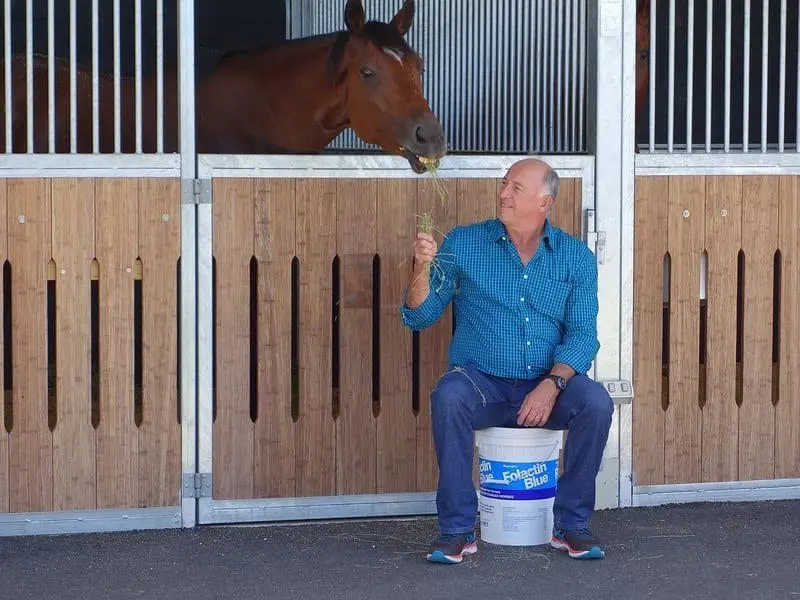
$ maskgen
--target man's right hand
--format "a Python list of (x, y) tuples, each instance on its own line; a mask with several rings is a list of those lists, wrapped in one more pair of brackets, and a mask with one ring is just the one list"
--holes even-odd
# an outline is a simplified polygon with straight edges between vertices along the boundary
[(414, 245), (415, 270), (421, 270), (427, 264), (431, 263), (435, 258), (437, 250), (437, 244), (432, 235), (421, 232), (417, 234)]

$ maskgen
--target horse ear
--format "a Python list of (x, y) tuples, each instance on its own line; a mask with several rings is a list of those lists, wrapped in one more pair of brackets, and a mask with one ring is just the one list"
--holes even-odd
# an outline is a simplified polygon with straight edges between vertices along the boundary
[(405, 36), (412, 26), (415, 12), (415, 0), (405, 0), (405, 1), (402, 7), (392, 19), (391, 24), (401, 36)]
[(349, 32), (355, 35), (360, 35), (363, 29), (365, 22), (365, 13), (361, 0), (348, 0), (345, 9), (345, 23)]

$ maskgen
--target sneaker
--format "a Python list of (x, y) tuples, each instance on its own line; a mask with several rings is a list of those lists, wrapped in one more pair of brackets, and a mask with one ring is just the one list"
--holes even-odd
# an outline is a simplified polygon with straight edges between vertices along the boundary
[(444, 534), (436, 541), (431, 550), (427, 555), (427, 561), (447, 564), (456, 564), (462, 562), (463, 556), (477, 553), (477, 547), (476, 536), (471, 533), (469, 534)]
[(597, 559), (604, 558), (605, 554), (599, 544), (599, 541), (593, 536), (589, 530), (585, 529), (567, 531), (558, 529), (554, 529), (550, 544), (553, 548), (563, 551), (567, 551), (570, 557), (576, 559)]

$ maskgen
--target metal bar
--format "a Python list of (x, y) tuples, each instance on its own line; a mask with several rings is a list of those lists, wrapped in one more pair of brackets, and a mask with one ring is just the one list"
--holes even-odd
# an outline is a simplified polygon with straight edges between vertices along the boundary
[(487, 32), (490, 38), (490, 52), (489, 56), (491, 57), (489, 77), (490, 100), (488, 113), (489, 117), (487, 125), (487, 150), (493, 150), (497, 147), (498, 129), (497, 125), (499, 86), (499, 56), (500, 52), (498, 46), (497, 34), (499, 30), (494, 10), (489, 10), (487, 6), (488, 16), (490, 20)]
[(555, 40), (557, 36), (555, 31), (556, 23), (556, 14), (557, 6), (552, 6), (549, 15), (548, 44), (549, 69), (548, 71), (549, 81), (548, 116), (547, 125), (548, 137), (547, 152), (554, 152), (555, 146), (555, 104), (556, 98), (554, 86), (552, 82), (555, 77), (555, 71), (556, 67), (555, 60)]
[(726, 153), (730, 151), (730, 124), (731, 102), (731, 51), (732, 23), (731, 25), (732, 13), (731, 0), (726, 0), (725, 27), (725, 46), (724, 69), (724, 150)]
[(77, 13), (76, 0), (70, 0), (70, 21), (69, 25), (70, 63), (70, 153), (75, 154), (77, 151)]
[(797, 77), (798, 87), (796, 95), (796, 127), (795, 148), (795, 152), (800, 153), (800, 6), (798, 12), (798, 24), (797, 28), (798, 32), (797, 43), (798, 52), (797, 71)]
[(564, 130), (562, 120), (563, 111), (562, 108), (562, 91), (563, 57), (563, 31), (562, 27), (564, 23), (563, 4), (562, 2), (556, 3), (554, 13), (554, 21), (556, 29), (555, 34), (555, 60), (556, 64), (555, 83), (556, 92), (555, 109), (554, 135), (555, 139), (554, 150), (559, 152), (563, 152), (563, 140)]
[(572, 13), (570, 21), (572, 25), (570, 40), (571, 40), (572, 69), (571, 76), (571, 105), (570, 112), (571, 116), (570, 133), (570, 152), (579, 152), (577, 136), (577, 132), (579, 124), (577, 110), (578, 63), (583, 59), (578, 52), (578, 25), (579, 17), (578, 0), (572, 0)]
[(543, 145), (543, 121), (542, 117), (543, 81), (543, 57), (542, 53), (543, 39), (543, 0), (536, 0), (536, 62), (535, 105), (535, 152), (541, 152)]
[(113, 71), (114, 85), (114, 149), (115, 153), (121, 153), (121, 91), (120, 87), (121, 67), (120, 63), (121, 59), (120, 52), (120, 0), (113, 0), (113, 25), (114, 29), (113, 34), (113, 47), (114, 67)]
[(706, 152), (711, 152), (711, 120), (712, 90), (712, 69), (713, 65), (712, 58), (713, 14), (713, 1), (707, 0), (706, 44), (706, 96), (705, 129)]
[(12, 153), (13, 147), (13, 131), (12, 127), (13, 119), (12, 89), (13, 85), (11, 70), (12, 41), (11, 38), (11, 6), (12, 0), (4, 0), (4, 47), (5, 101), (5, 129), (6, 153)]
[(179, 136), (179, 149), (181, 156), (181, 179), (193, 179), (196, 173), (195, 108), (195, 23), (194, 0), (180, 0), (179, 7), (178, 24), (179, 28), (178, 33), (179, 46), (178, 50), (179, 74), (179, 121), (180, 125)]
[(49, 153), (55, 153), (55, 50), (55, 29), (54, 0), (48, 0), (47, 5), (47, 18), (48, 28), (47, 32), (48, 44), (48, 149)]
[(93, 51), (92, 86), (93, 91), (92, 98), (92, 109), (93, 147), (93, 153), (100, 153), (99, 120), (99, 18), (99, 9), (98, 4), (99, 0), (92, 0), (92, 53)]
[(580, 59), (579, 66), (579, 85), (578, 89), (579, 93), (578, 108), (578, 143), (582, 151), (586, 151), (586, 133), (584, 128), (586, 111), (585, 108), (586, 92), (587, 54), (587, 37), (586, 2), (580, 2), (579, 7), (580, 14), (579, 21), (579, 27), (580, 31), (579, 42), (579, 55)]
[(668, 45), (668, 89), (667, 98), (668, 108), (667, 131), (667, 138), (668, 152), (673, 153), (674, 129), (674, 90), (675, 86), (674, 82), (675, 78), (675, 0), (669, 0)]
[(26, 105), (27, 113), (27, 153), (33, 153), (34, 127), (34, 114), (33, 110), (34, 106), (33, 79), (33, 5), (32, 0), (26, 0), (26, 81), (27, 101)]
[(678, 154), (636, 154), (635, 159), (635, 172), (637, 176), (680, 175), (735, 175), (739, 176), (747, 174), (795, 175), (800, 173), (800, 153), (749, 153), (749, 154), (714, 152), (690, 155)]
[(655, 150), (655, 88), (656, 78), (655, 74), (656, 62), (656, 21), (657, 19), (656, 0), (650, 0), (650, 31), (649, 54), (649, 150), (652, 154)]
[(693, 137), (692, 133), (693, 127), (692, 123), (693, 115), (693, 87), (694, 41), (694, 0), (688, 0), (687, 33), (687, 87), (686, 140), (686, 152), (691, 153), (693, 149)]
[(768, 83), (769, 79), (768, 64), (768, 52), (769, 40), (768, 36), (769, 30), (769, 0), (763, 0), (762, 19), (762, 76), (761, 119), (761, 148), (762, 152), (767, 152), (767, 119)]
[(111, 532), (149, 530), (160, 530), (180, 527), (181, 523), (180, 507), (169, 507), (83, 510), (31, 513), (14, 513), (0, 514), (0, 537), (66, 534)]
[(635, 486), (633, 493), (633, 506), (639, 507), (691, 502), (730, 502), (778, 500), (787, 499), (800, 499), (800, 479), (780, 479), (776, 480), (762, 480), (685, 484), (675, 484)]
[(54, 155), (44, 153), (31, 156), (17, 154), (5, 156), (0, 163), (0, 178), (11, 177), (36, 177), (40, 178), (63, 177), (161, 177), (176, 178), (180, 176), (180, 158), (173, 154), (136, 156), (131, 154), (107, 155), (60, 154)]
[(778, 100), (779, 104), (778, 113), (778, 144), (779, 152), (784, 152), (785, 136), (786, 96), (786, 66), (787, 8), (787, 4), (786, 0), (781, 0), (779, 25), (780, 24), (779, 83), (779, 89)]
[(749, 150), (749, 130), (750, 80), (750, 56), (751, 34), (751, 0), (744, 0), (744, 37), (743, 44), (744, 48), (743, 65), (743, 117), (742, 152), (747, 153)]
[(138, 154), (142, 152), (142, 114), (143, 110), (142, 101), (142, 29), (141, 0), (135, 0), (134, 6), (135, 34), (135, 127), (136, 135), (135, 152)]
[(157, 112), (156, 116), (157, 122), (157, 152), (161, 155), (164, 151), (164, 37), (163, 0), (156, 0), (156, 78)]

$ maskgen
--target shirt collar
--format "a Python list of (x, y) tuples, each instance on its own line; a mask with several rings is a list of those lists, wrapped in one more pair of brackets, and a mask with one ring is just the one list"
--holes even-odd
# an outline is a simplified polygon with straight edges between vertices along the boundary
[[(496, 242), (507, 237), (507, 231), (504, 224), (498, 219), (494, 219), (489, 223), (488, 236), (490, 241)], [(549, 217), (545, 221), (543, 231), (543, 238), (552, 249), (556, 249), (556, 238), (554, 234), (553, 227), (550, 222)]]

